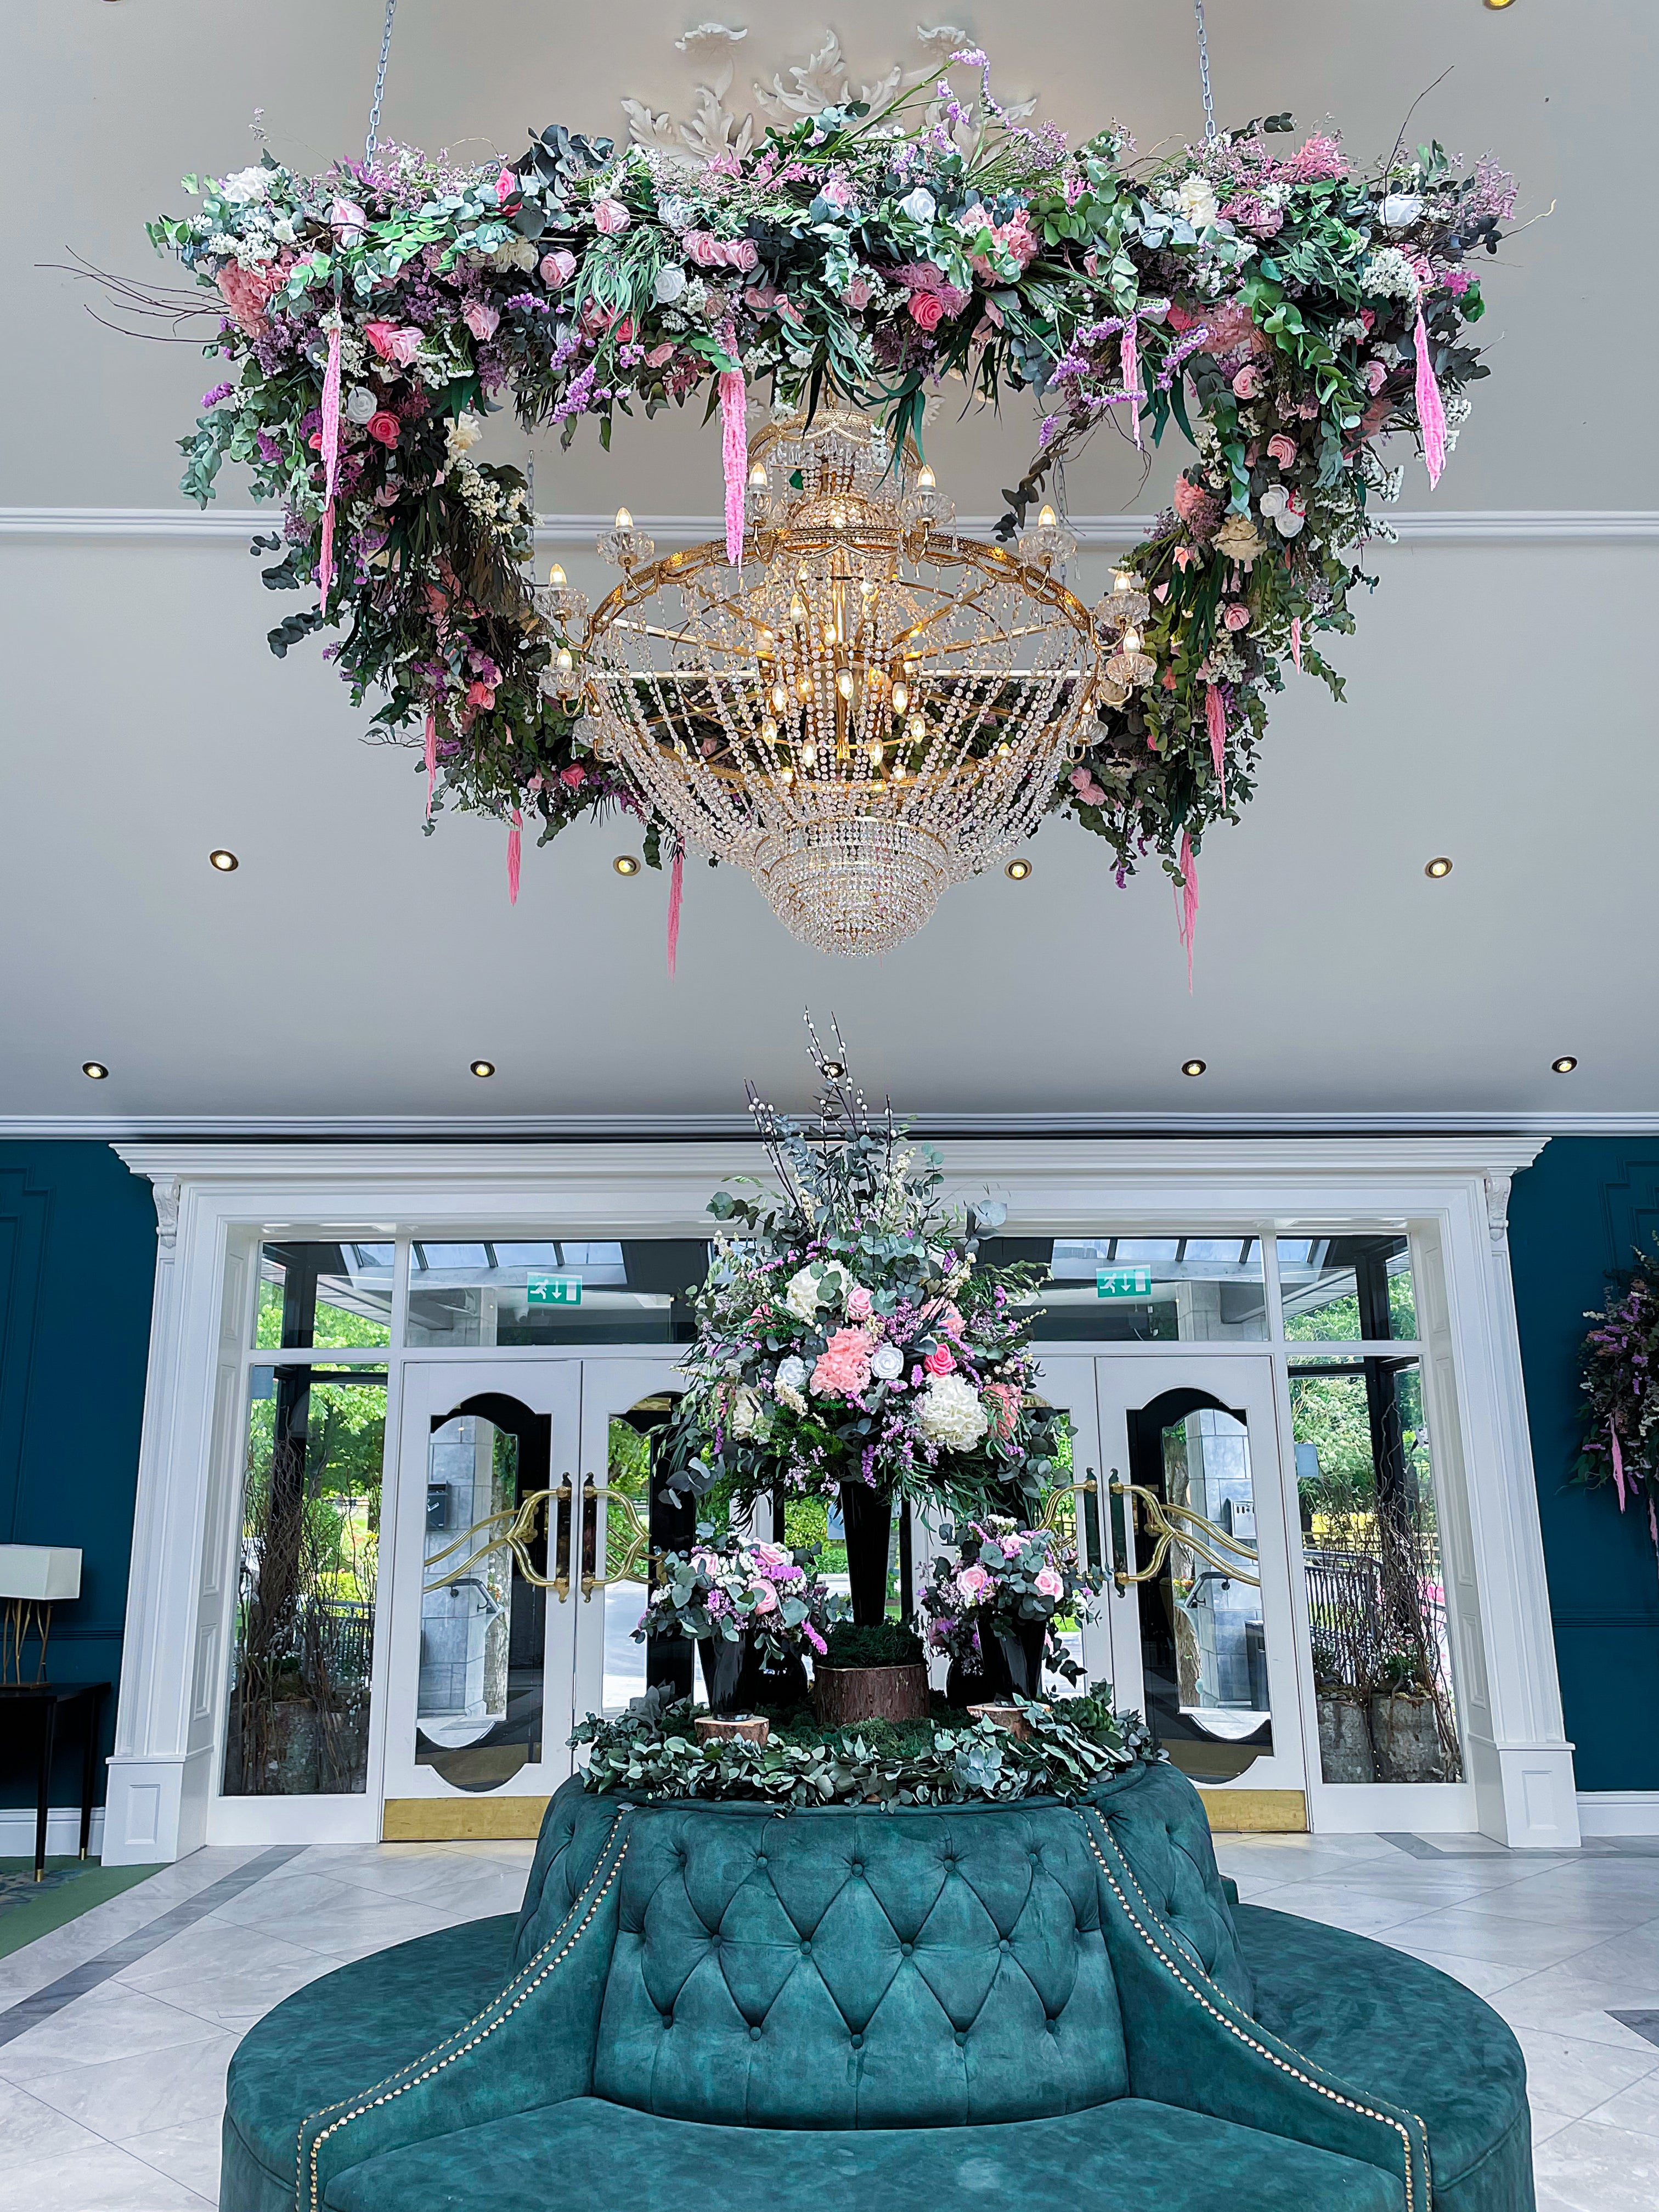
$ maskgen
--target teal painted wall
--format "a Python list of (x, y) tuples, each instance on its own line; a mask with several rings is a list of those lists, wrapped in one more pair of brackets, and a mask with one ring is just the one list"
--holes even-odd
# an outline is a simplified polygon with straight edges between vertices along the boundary
[[(0, 1142), (0, 1541), (80, 1547), (83, 1553), (81, 1599), (57, 1607), (48, 1656), (53, 1679), (118, 1683), (155, 1257), (155, 1219), (149, 1182), (134, 1176), (101, 1142)], [(0, 1804), (33, 1804), (33, 1771), (0, 1742)], [(79, 1803), (79, 1763), (72, 1755), (59, 1761), (52, 1798), (56, 1805)], [(104, 1707), (104, 1753), (112, 1747), (114, 1686)], [(101, 1763), (96, 1796), (105, 1795)]]
[(1577, 1781), (1581, 1790), (1659, 1790), (1659, 1568), (1643, 1514), (1620, 1516), (1611, 1489), (1587, 1491), (1570, 1481), (1580, 1433), (1577, 1356), (1589, 1310), (1603, 1303), (1608, 1271), (1629, 1264), (1634, 1246), (1650, 1251), (1659, 1226), (1659, 1139), (1557, 1138), (1514, 1183), (1510, 1213), (1510, 1239), (1529, 1420), (1567, 1736), (1574, 1741)]

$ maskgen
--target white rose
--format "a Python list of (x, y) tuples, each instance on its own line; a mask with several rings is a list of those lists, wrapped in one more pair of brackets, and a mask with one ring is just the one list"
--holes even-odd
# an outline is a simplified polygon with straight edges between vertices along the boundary
[(380, 403), (375, 392), (368, 386), (355, 386), (348, 392), (343, 410), (349, 421), (363, 425), (378, 411)]
[(1268, 487), (1261, 495), (1258, 501), (1259, 510), (1262, 515), (1270, 518), (1281, 515), (1285, 512), (1288, 501), (1288, 494), (1282, 483)]
[(799, 1393), (806, 1381), (808, 1371), (807, 1364), (798, 1356), (789, 1355), (779, 1363), (775, 1377), (775, 1387), (781, 1395), (785, 1389)]
[(922, 1437), (957, 1452), (970, 1451), (982, 1438), (989, 1424), (974, 1388), (957, 1374), (932, 1377), (917, 1414), (917, 1429)]
[(785, 1290), (783, 1303), (789, 1312), (799, 1320), (810, 1324), (815, 1320), (819, 1300), (818, 1284), (810, 1269), (802, 1269), (793, 1277)]
[(937, 204), (933, 194), (924, 187), (918, 186), (897, 204), (899, 210), (918, 223), (932, 222), (936, 213)]
[(878, 1347), (872, 1356), (870, 1364), (872, 1376), (881, 1380), (892, 1380), (902, 1373), (904, 1364), (903, 1355), (897, 1346), (890, 1343), (884, 1343)]
[(1384, 228), (1393, 230), (1407, 229), (1417, 222), (1423, 212), (1424, 202), (1421, 195), (1408, 193), (1389, 193), (1380, 203), (1379, 217)]
[(655, 279), (654, 297), (659, 305), (672, 305), (682, 298), (687, 289), (687, 276), (681, 267), (668, 265), (659, 270)]
[(1219, 204), (1213, 189), (1208, 179), (1196, 173), (1183, 180), (1176, 191), (1176, 211), (1196, 230), (1215, 223), (1219, 216)]
[(234, 204), (243, 205), (265, 200), (269, 195), (271, 173), (262, 166), (253, 166), (228, 176), (220, 182), (220, 196)]
[(753, 1433), (760, 1410), (760, 1401), (753, 1389), (744, 1385), (732, 1395), (728, 1409), (727, 1425), (732, 1435), (739, 1438), (748, 1437)]

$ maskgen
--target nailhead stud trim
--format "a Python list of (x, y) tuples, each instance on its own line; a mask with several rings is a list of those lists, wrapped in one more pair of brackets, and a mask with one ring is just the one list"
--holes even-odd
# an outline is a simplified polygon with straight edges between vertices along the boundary
[[(1205, 1989), (1200, 1989), (1182, 1966), (1170, 1956), (1130, 1903), (1114, 1869), (1101, 1851), (1091, 1823), (1099, 1826), (1125, 1878), (1145, 1906), (1146, 1900), (1100, 1814), (1091, 1808), (1084, 1816), (1085, 1840), (1131, 1925), (1176, 1982), (1199, 2006), (1228, 2032), (1277, 2069), (1323, 2098), (1392, 2130), (1401, 2139), (1403, 2151), (1406, 2212), (1415, 2212), (1415, 2146), (1406, 2124), (1328, 2085), (1309, 2070), (1315, 2063), (1287, 2045), (1281, 2045), (1288, 2058), (1258, 2039), (1221, 2008), (1231, 2002), (1206, 1978)], [(1422, 2151), (1424, 2167), (1427, 2168), (1426, 2130), (1419, 2116), (1411, 2115), (1423, 2133)], [(1147, 1906), (1148, 1917), (1156, 1918)]]
[[(295, 2212), (306, 2212), (306, 2130), (331, 2113), (339, 2114), (312, 2138), (309, 2156), (309, 2212), (319, 2212), (319, 2157), (322, 2144), (331, 2136), (374, 2108), (395, 2100), (409, 2089), (426, 2082), (469, 2053), (501, 2027), (571, 1953), (592, 1923), (618, 1875), (629, 1845), (626, 1837), (596, 1893), (594, 1888), (628, 1814), (624, 1810), (613, 1821), (592, 1875), (549, 1942), (479, 2014), (448, 2039), (359, 2096), (309, 2114), (301, 2125), (296, 2154)], [(560, 1949), (555, 1949), (579, 1913), (581, 1920)]]

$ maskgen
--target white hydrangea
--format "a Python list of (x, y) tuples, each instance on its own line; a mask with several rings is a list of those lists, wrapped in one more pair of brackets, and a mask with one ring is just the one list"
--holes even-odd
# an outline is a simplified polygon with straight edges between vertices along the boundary
[(819, 1301), (818, 1280), (809, 1268), (803, 1268), (791, 1279), (785, 1290), (782, 1302), (788, 1311), (796, 1318), (810, 1325), (815, 1319)]
[(1447, 396), (1444, 401), (1444, 411), (1446, 424), (1445, 447), (1448, 453), (1455, 450), (1459, 433), (1472, 414), (1474, 404), (1467, 395), (1459, 393)]
[(218, 190), (221, 197), (233, 205), (243, 205), (263, 201), (268, 197), (274, 173), (262, 165), (257, 165), (231, 174), (221, 180)]
[(489, 264), (498, 269), (511, 268), (527, 273), (538, 268), (540, 257), (537, 246), (526, 238), (516, 235), (503, 240), (488, 256)]
[(1408, 306), (1415, 305), (1421, 291), (1419, 278), (1408, 256), (1399, 247), (1387, 246), (1372, 252), (1360, 270), (1361, 289), (1374, 296), (1399, 298)]
[(973, 1449), (985, 1435), (988, 1424), (977, 1393), (961, 1376), (951, 1374), (931, 1378), (917, 1414), (917, 1430), (923, 1437), (953, 1451), (966, 1452)]
[(728, 1409), (728, 1426), (732, 1434), (738, 1438), (746, 1438), (754, 1432), (761, 1409), (761, 1401), (753, 1389), (744, 1385), (733, 1393)]
[(470, 411), (464, 410), (447, 424), (447, 438), (449, 457), (453, 461), (478, 442), (483, 436), (483, 426), (479, 418)]
[(1173, 210), (1196, 230), (1213, 225), (1219, 216), (1219, 204), (1213, 187), (1206, 177), (1195, 173), (1186, 178), (1173, 193)]

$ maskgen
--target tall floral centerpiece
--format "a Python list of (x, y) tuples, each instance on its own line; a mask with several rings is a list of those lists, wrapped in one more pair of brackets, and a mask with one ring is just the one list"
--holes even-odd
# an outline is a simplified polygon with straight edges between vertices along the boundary
[(1030, 1698), (1039, 1695), (1044, 1663), (1075, 1685), (1084, 1671), (1061, 1644), (1052, 1624), (1066, 1609), (1086, 1613), (1095, 1588), (1068, 1540), (1054, 1529), (1022, 1528), (1006, 1516), (994, 1516), (959, 1528), (960, 1559), (937, 1559), (922, 1602), (932, 1649), (948, 1656), (951, 1669), (946, 1694), (954, 1705), (1015, 1691)]
[(784, 1120), (750, 1093), (781, 1194), (744, 1198), (722, 1189), (708, 1206), (720, 1225), (712, 1266), (696, 1299), (697, 1340), (683, 1364), (689, 1384), (667, 1431), (663, 1462), (670, 1486), (702, 1496), (723, 1481), (739, 1506), (780, 1496), (838, 1500), (845, 1528), (854, 1620), (872, 1626), (884, 1616), (893, 1500), (906, 1499), (961, 1519), (996, 1512), (1030, 1514), (1054, 1473), (1064, 1417), (1036, 1402), (1030, 1351), (1031, 1271), (981, 1267), (981, 1237), (1001, 1224), (1005, 1209), (986, 1202), (962, 1212), (945, 1203), (936, 1156), (906, 1139), (890, 1114), (873, 1115), (848, 1079), (842, 1048), (828, 1053), (812, 1032), (811, 1054), (825, 1087), (811, 1122)]
[(1602, 1310), (1585, 1316), (1595, 1324), (1584, 1339), (1582, 1357), (1584, 1434), (1577, 1473), (1586, 1484), (1613, 1486), (1621, 1514), (1632, 1501), (1644, 1512), (1656, 1554), (1659, 1558), (1659, 1255), (1637, 1255), (1635, 1267), (1615, 1285)]

